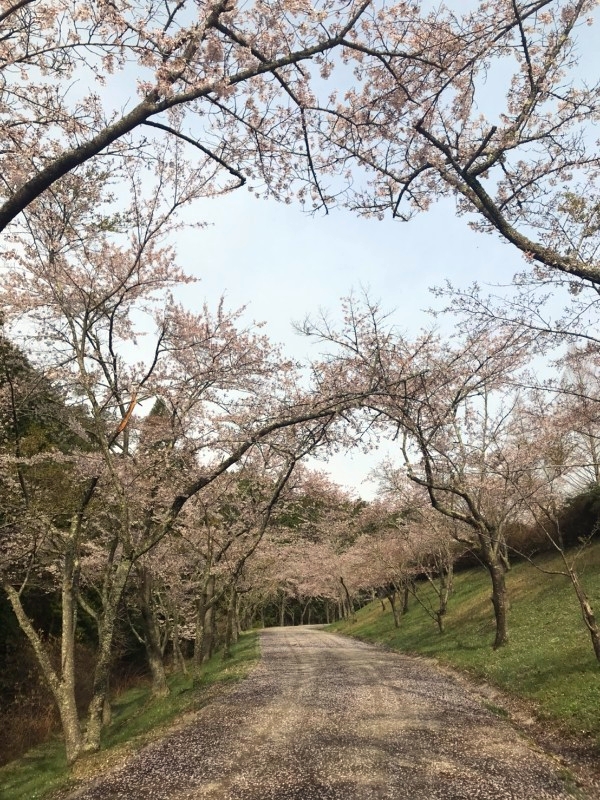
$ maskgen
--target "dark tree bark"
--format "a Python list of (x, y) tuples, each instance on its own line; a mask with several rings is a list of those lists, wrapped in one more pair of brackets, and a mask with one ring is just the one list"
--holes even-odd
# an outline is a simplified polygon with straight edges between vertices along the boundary
[(401, 624), (401, 619), (404, 611), (398, 609), (397, 600), (397, 593), (395, 589), (387, 591), (386, 596), (390, 604), (393, 616), (394, 622), (394, 627), (399, 628)]
[(354, 622), (356, 621), (354, 608), (349, 592), (345, 583), (342, 576), (340, 576), (340, 583), (342, 587), (344, 592), (345, 602), (347, 606), (348, 619)]
[(493, 647), (494, 650), (507, 644), (509, 640), (507, 615), (508, 611), (508, 601), (506, 589), (505, 574), (505, 567), (501, 558), (493, 553), (485, 555), (484, 562), (490, 575), (492, 584), (492, 602), (494, 610), (496, 626), (496, 632)]
[(98, 634), (99, 642), (97, 659), (95, 668), (92, 699), (89, 706), (85, 734), (85, 740), (84, 751), (95, 752), (100, 748), (100, 738), (103, 725), (104, 706), (108, 695), (114, 633), (119, 606), (132, 566), (132, 561), (124, 557), (119, 563), (113, 576), (105, 589), (102, 612), (98, 619)]
[(285, 625), (285, 619), (286, 601), (285, 592), (281, 592), (281, 598), (279, 608), (279, 626), (282, 627)]
[(146, 650), (146, 654), (152, 678), (152, 694), (158, 697), (163, 697), (169, 695), (169, 688), (167, 682), (156, 606), (153, 594), (153, 578), (149, 567), (138, 564), (136, 570), (139, 583), (139, 596), (142, 626), (142, 636)]

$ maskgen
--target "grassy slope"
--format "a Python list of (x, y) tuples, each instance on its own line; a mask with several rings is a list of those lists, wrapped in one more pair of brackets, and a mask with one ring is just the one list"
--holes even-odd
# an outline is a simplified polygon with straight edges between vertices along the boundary
[(36, 800), (73, 785), (75, 779), (85, 778), (108, 768), (130, 751), (163, 734), (185, 714), (200, 709), (226, 684), (246, 676), (259, 657), (257, 632), (251, 632), (243, 635), (233, 649), (232, 658), (224, 662), (217, 655), (204, 667), (199, 679), (193, 680), (192, 675), (172, 675), (169, 680), (171, 695), (161, 700), (152, 699), (147, 684), (134, 687), (116, 699), (113, 704), (113, 721), (104, 734), (101, 752), (80, 760), (70, 772), (66, 763), (62, 742), (56, 740), (34, 749), (23, 757), (0, 768), (0, 800)]
[[(388, 602), (384, 613), (378, 600), (358, 612), (356, 624), (338, 623), (332, 629), (366, 640), (381, 642), (395, 649), (422, 654), (467, 671), (515, 695), (535, 701), (541, 717), (554, 719), (571, 732), (590, 737), (600, 746), (600, 666), (595, 659), (588, 632), (584, 625), (573, 589), (566, 577), (546, 575), (525, 562), (514, 566), (506, 577), (512, 607), (509, 616), (510, 645), (495, 652), (491, 648), (494, 630), (489, 579), (483, 570), (471, 570), (456, 576), (454, 593), (450, 601), (446, 622), (446, 632), (441, 637), (434, 622), (413, 599), (399, 630), (395, 629)], [(600, 617), (600, 541), (582, 556), (580, 566), (586, 590), (598, 617)], [(545, 556), (537, 562), (547, 569), (560, 569), (559, 559), (553, 556)], [(433, 593), (422, 587), (420, 593), (424, 600), (434, 601)]]

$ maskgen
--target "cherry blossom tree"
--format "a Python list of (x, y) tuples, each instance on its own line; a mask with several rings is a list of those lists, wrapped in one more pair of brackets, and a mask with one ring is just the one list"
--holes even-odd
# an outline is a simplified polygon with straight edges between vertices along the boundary
[[(188, 195), (158, 192), (151, 200), (137, 198), (123, 219), (110, 213), (111, 189), (108, 176), (90, 169), (86, 176), (73, 173), (28, 209), (24, 231), (14, 233), (13, 249), (5, 255), (12, 268), (1, 289), (7, 331), (25, 331), (33, 360), (58, 384), (73, 408), (85, 407), (85, 417), (71, 413), (70, 422), (85, 445), (67, 456), (71, 465), (64, 491), (71, 500), (69, 514), (43, 524), (62, 545), (53, 557), (63, 599), (63, 666), (68, 664), (68, 677), (59, 675), (48, 660), (43, 643), (26, 615), (20, 598), (27, 586), (27, 572), (3, 585), (20, 623), (31, 642), (63, 717), (69, 760), (76, 758), (82, 749), (98, 748), (117, 611), (129, 576), (136, 562), (176, 528), (178, 517), (187, 503), (264, 441), (283, 436), (286, 429), (296, 430), (306, 449), (327, 439), (340, 411), (359, 401), (359, 393), (326, 395), (304, 387), (295, 370), (256, 328), (239, 329), (239, 313), (228, 313), (221, 304), (213, 314), (206, 307), (198, 313), (187, 312), (171, 295), (175, 285), (189, 281), (162, 238), (176, 225), (172, 214)], [(94, 692), (83, 736), (74, 702), (74, 643), (78, 601), (85, 601), (79, 590), (82, 549), (89, 542), (89, 559), (96, 558), (97, 596), (85, 609), (97, 621), (98, 643)], [(29, 557), (39, 554), (27, 525), (19, 527)], [(155, 403), (155, 414), (139, 413), (139, 403)], [(135, 188), (138, 173), (130, 175)]]
[[(508, 459), (503, 447), (507, 434), (506, 428), (515, 400), (513, 392), (501, 386), (515, 366), (515, 344), (503, 337), (500, 341), (487, 343), (490, 348), (478, 353), (470, 342), (460, 354), (449, 354), (436, 365), (438, 380), (428, 380), (423, 395), (411, 409), (402, 409), (403, 417), (390, 409), (390, 418), (404, 426), (402, 453), (408, 478), (426, 489), (433, 508), (450, 519), (464, 524), (457, 534), (458, 540), (476, 546), (481, 560), (490, 574), (496, 629), (494, 649), (508, 642), (507, 604), (505, 577), (508, 561), (505, 534), (506, 525), (518, 516), (521, 498), (515, 487), (521, 473), (521, 464)], [(472, 538), (464, 535), (464, 525), (470, 527)], [(499, 358), (503, 363), (501, 372), (495, 362)]]
[[(381, 504), (383, 509), (383, 523), (377, 523), (372, 537), (375, 545), (374, 555), (387, 577), (388, 582), (380, 596), (386, 596), (390, 603), (396, 627), (400, 627), (402, 616), (407, 609), (409, 596), (413, 597), (436, 623), (440, 634), (444, 632), (444, 624), (453, 587), (454, 562), (465, 547), (464, 542), (469, 536), (468, 528), (456, 520), (450, 520), (432, 507), (426, 492), (408, 479), (405, 473), (388, 460), (378, 470), (380, 501), (370, 506), (370, 513)], [(424, 599), (419, 587), (424, 583), (438, 600), (434, 606), (429, 597)], [(405, 597), (401, 606), (396, 596), (400, 591)]]
[(597, 0), (504, 0), (498, 4), (482, 0), (471, 7), (459, 8), (457, 3), (430, 9), (408, 2), (383, 11), (370, 44), (348, 42), (344, 54), (355, 65), (356, 86), (314, 110), (314, 125), (325, 146), (324, 163), (335, 163), (338, 172), (360, 166), (366, 178), (361, 182), (353, 172), (346, 203), (363, 213), (407, 219), (443, 195), (457, 197), (458, 213), (468, 214), (476, 228), (498, 234), (538, 266), (540, 276), (556, 271), (577, 287), (582, 281), (597, 285), (600, 280), (598, 265), (598, 154), (593, 128), (600, 100), (600, 84), (581, 67), (583, 30), (597, 15)]
[(265, 544), (249, 564), (248, 583), (266, 605), (277, 605), (280, 625), (285, 623), (286, 606), (300, 610), (300, 625), (304, 622), (311, 606), (318, 607), (329, 622), (331, 605), (340, 609), (340, 616), (351, 617), (356, 604), (376, 592), (389, 599), (396, 624), (400, 624), (402, 613), (402, 596), (417, 576), (427, 573), (439, 594), (439, 609), (427, 609), (442, 628), (451, 586), (452, 554), (447, 531), (433, 520), (441, 516), (433, 512), (430, 505), (420, 500), (419, 516), (414, 504), (409, 507), (398, 492), (389, 492), (394, 498), (367, 503), (354, 500), (317, 473), (301, 474), (296, 500), (291, 500), (267, 533)]
[[(181, 632), (191, 641), (195, 639), (195, 661), (196, 667), (213, 652), (213, 619), (224, 603), (227, 607), (224, 646), (226, 656), (239, 628), (238, 603), (240, 592), (244, 592), (245, 563), (260, 545), (274, 510), (284, 499), (282, 494), (297, 462), (304, 454), (307, 443), (287, 435), (287, 445), (294, 444), (295, 452), (282, 459), (281, 453), (274, 450), (275, 442), (263, 446), (264, 459), (253, 455), (238, 464), (236, 469), (222, 475), (186, 509), (172, 535), (164, 538), (135, 564), (137, 601), (129, 599), (133, 611), (138, 610), (140, 629), (137, 637), (145, 645), (152, 678), (153, 692), (158, 696), (168, 694), (165, 666), (166, 647), (170, 643), (176, 668), (187, 671), (180, 644)], [(309, 443), (309, 450), (314, 447), (314, 440)]]
[[(256, 554), (262, 553), (271, 529), (277, 528), (279, 518), (286, 515), (289, 505), (294, 502), (295, 480), (291, 481), (301, 459), (314, 451), (325, 440), (326, 428), (321, 423), (319, 431), (316, 426), (291, 435), (287, 430), (278, 441), (271, 440), (260, 456), (244, 462), (242, 469), (230, 475), (228, 485), (221, 481), (218, 498), (209, 504), (203, 504), (202, 522), (206, 532), (206, 543), (202, 569), (204, 590), (199, 605), (198, 630), (204, 638), (208, 625), (199, 615), (211, 613), (220, 599), (228, 595), (227, 619), (223, 657), (228, 657), (230, 644), (235, 638), (240, 627), (238, 598), (255, 589), (251, 566)], [(203, 641), (196, 649), (201, 660), (206, 651)]]
[(351, 299), (347, 304), (346, 321), (338, 331), (324, 321), (306, 324), (305, 331), (338, 348), (331, 356), (335, 376), (346, 375), (354, 383), (358, 374), (377, 387), (361, 406), (370, 416), (373, 425), (390, 432), (392, 437), (400, 440), (404, 468), (409, 479), (426, 490), (433, 508), (450, 519), (464, 524), (459, 530), (462, 539), (465, 524), (471, 531), (465, 543), (476, 547), (482, 562), (490, 574), (496, 629), (494, 647), (500, 647), (508, 641), (505, 573), (508, 563), (504, 529), (518, 513), (520, 497), (514, 486), (521, 467), (504, 458), (502, 448), (511, 411), (519, 395), (514, 385), (519, 372), (528, 362), (532, 349), (531, 337), (526, 333), (504, 327), (484, 332), (477, 331), (456, 342), (443, 342), (428, 331), (414, 341), (408, 340), (388, 324), (375, 304)]
[[(310, 94), (308, 70), (301, 63), (313, 60), (324, 75), (329, 69), (330, 54), (367, 13), (369, 0), (355, 3), (322, 2), (316, 5), (294, 0), (277, 5), (261, 2), (245, 9), (223, 0), (217, 2), (122, 5), (46, 0), (5, 1), (0, 12), (2, 31), (2, 102), (0, 113), (3, 189), (0, 201), (0, 230), (5, 227), (61, 178), (92, 160), (100, 170), (105, 156), (154, 164), (167, 138), (176, 138), (194, 155), (195, 167), (211, 194), (241, 186), (250, 178), (258, 190), (267, 181), (275, 194), (285, 190), (286, 169), (311, 170), (309, 138), (304, 135), (303, 103)], [(286, 155), (287, 165), (284, 170), (279, 156)]]
[[(367, 187), (353, 175), (349, 205), (367, 212), (408, 217), (442, 195), (458, 195), (461, 211), (475, 212), (483, 228), (494, 230), (538, 263), (577, 279), (597, 281), (595, 220), (597, 158), (589, 128), (597, 113), (599, 88), (577, 72), (579, 30), (595, 16), (596, 0), (540, 0), (494, 3), (482, 0), (473, 8), (458, 11), (451, 6), (430, 10), (415, 1), (377, 10), (366, 0), (348, 5), (328, 0), (316, 5), (293, 0), (277, 5), (260, 3), (244, 9), (225, 2), (124, 7), (29, 0), (5, 4), (1, 16), (3, 28), (3, 164), (5, 193), (0, 211), (0, 228), (4, 228), (59, 179), (91, 160), (140, 158), (153, 164), (167, 137), (176, 137), (194, 157), (197, 174), (202, 174), (208, 192), (228, 190), (248, 180), (280, 197), (287, 194), (291, 183), (309, 184), (315, 205), (327, 206), (344, 187), (325, 178), (328, 171), (337, 176), (354, 167), (367, 173)], [(320, 83), (342, 62), (355, 67), (355, 85), (342, 96), (319, 103)], [(493, 109), (488, 86), (493, 79), (507, 90), (493, 92)]]
[(345, 576), (358, 565), (343, 559), (349, 543), (356, 538), (360, 515), (360, 503), (323, 473), (299, 467), (289, 488), (285, 503), (274, 516), (263, 545), (249, 562), (247, 584), (253, 587), (257, 596), (255, 603), (257, 610), (276, 605), (279, 624), (284, 626), (287, 612), (298, 611), (300, 624), (304, 623), (314, 606), (328, 622), (332, 607), (349, 607), (344, 585), (348, 588)]

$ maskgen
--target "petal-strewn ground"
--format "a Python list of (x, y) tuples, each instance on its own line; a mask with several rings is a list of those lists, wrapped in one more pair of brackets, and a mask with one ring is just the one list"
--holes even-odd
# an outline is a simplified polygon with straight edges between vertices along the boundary
[(141, 752), (120, 769), (72, 795), (73, 800), (331, 800), (560, 800), (571, 797), (562, 783), (555, 763), (518, 735), (510, 725), (482, 707), (481, 702), (460, 683), (425, 662), (311, 628), (268, 629), (261, 634), (263, 660), (251, 676), (218, 702), (204, 709), (191, 724)]

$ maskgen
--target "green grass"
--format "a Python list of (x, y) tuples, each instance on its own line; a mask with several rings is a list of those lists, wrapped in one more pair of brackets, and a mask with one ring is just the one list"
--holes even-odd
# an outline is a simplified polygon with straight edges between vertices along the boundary
[(224, 662), (218, 654), (203, 667), (199, 676), (175, 674), (169, 677), (170, 696), (162, 699), (152, 698), (149, 685), (139, 685), (125, 692), (113, 701), (113, 720), (103, 734), (102, 748), (99, 753), (81, 758), (71, 770), (67, 765), (62, 742), (55, 740), (33, 749), (23, 757), (0, 768), (0, 800), (38, 800), (74, 786), (77, 780), (91, 776), (117, 762), (124, 754), (140, 747), (164, 733), (185, 715), (198, 710), (212, 700), (225, 685), (243, 679), (259, 659), (258, 632), (250, 632), (242, 635), (232, 650), (232, 657)]
[[(457, 575), (446, 619), (446, 632), (440, 635), (434, 622), (413, 599), (399, 629), (395, 629), (388, 602), (384, 613), (379, 600), (358, 611), (356, 623), (336, 623), (331, 629), (368, 641), (376, 641), (398, 650), (425, 655), (474, 675), (515, 695), (535, 702), (540, 718), (554, 720), (570, 732), (590, 738), (600, 747), (600, 665), (596, 661), (573, 588), (566, 577), (544, 574), (528, 563), (519, 563), (506, 575), (511, 607), (509, 618), (509, 645), (494, 652), (491, 647), (494, 635), (494, 625), (490, 581), (483, 569), (470, 570)], [(581, 558), (583, 582), (596, 614), (600, 619), (600, 543), (596, 543)], [(547, 555), (538, 559), (539, 565), (547, 569), (560, 569), (558, 557)], [(432, 591), (423, 585), (419, 590), (425, 601), (435, 602)]]

